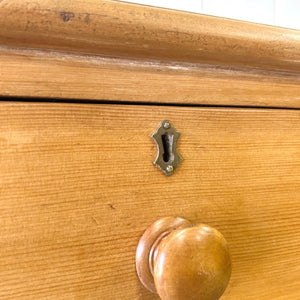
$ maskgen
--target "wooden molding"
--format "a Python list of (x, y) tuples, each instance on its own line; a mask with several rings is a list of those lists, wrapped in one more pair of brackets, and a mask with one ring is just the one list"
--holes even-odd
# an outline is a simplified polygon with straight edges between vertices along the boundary
[(48, 51), (5, 49), (0, 49), (0, 65), (4, 72), (0, 73), (0, 92), (3, 96), (24, 97), (88, 100), (123, 101), (132, 102), (200, 105), (224, 105), (270, 107), (300, 107), (300, 75), (260, 71), (242, 71), (199, 66), (194, 64), (171, 63), (142, 60), (114, 59), (88, 55), (81, 55), (59, 52)]
[(58, 1), (48, 0), (41, 1), (5, 0), (0, 2), (0, 39), (2, 45), (20, 46), (32, 48), (64, 50), (104, 55), (140, 58), (157, 59), (218, 65), (230, 65), (296, 72), (300, 72), (300, 31), (232, 20), (178, 11), (170, 10), (115, 1), (97, 0), (62, 0)]
[(0, 96), (11, 96), (124, 101), (187, 104), (287, 107), (300, 107), (300, 31), (202, 15), (114, 1), (99, 0), (73, 1), (63, 0), (59, 1), (49, 0), (37, 1), (1, 0), (0, 8)]

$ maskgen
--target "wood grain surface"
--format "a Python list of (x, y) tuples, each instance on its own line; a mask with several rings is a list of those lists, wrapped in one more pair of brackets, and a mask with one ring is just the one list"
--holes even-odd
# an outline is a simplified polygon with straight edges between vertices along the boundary
[(280, 72), (224, 68), (212, 67), (197, 64), (171, 63), (166, 61), (114, 59), (88, 55), (78, 55), (62, 52), (24, 50), (0, 47), (0, 96), (11, 96), (74, 99), (91, 100), (121, 101), (163, 103), (243, 106), (278, 107), (300, 107), (300, 74), (288, 74)]
[(300, 31), (208, 16), (139, 5), (115, 1), (97, 0), (45, 0), (41, 1), (3, 0), (0, 3), (0, 44), (5, 45), (30, 48), (63, 50), (121, 57), (147, 58), (208, 64), (238, 66), (286, 71), (299, 73), (300, 67)]
[[(180, 216), (196, 223), (206, 223), (221, 231), (230, 246), (233, 264), (232, 278), (222, 299), (265, 300), (299, 299), (300, 271), (300, 110), (204, 108), (73, 104), (2, 102), (0, 108), (0, 177), (1, 183), (0, 238), (0, 299), (158, 299), (139, 284), (135, 269), (135, 249), (143, 231), (157, 219), (167, 216)], [(156, 147), (150, 136), (164, 119), (169, 119), (181, 134), (178, 146), (184, 160), (173, 176), (167, 177), (152, 163), (156, 154)]]
[(115, 101), (188, 104), (296, 108), (300, 108), (300, 31), (169, 10), (115, 1), (100, 0), (72, 1), (64, 0), (60, 1), (48, 0), (41, 1), (3, 0), (0, 4), (0, 97), (32, 97)]

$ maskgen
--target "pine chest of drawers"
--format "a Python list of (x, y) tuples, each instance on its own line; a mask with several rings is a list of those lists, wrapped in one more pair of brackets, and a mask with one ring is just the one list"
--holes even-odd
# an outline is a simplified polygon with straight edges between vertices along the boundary
[[(232, 262), (232, 276), (222, 299), (299, 299), (300, 292), (300, 35), (298, 31), (111, 1), (40, 1), (0, 0), (0, 170), (0, 242), (0, 299), (160, 299), (141, 285), (135, 270), (135, 254), (138, 241), (148, 226), (162, 217), (179, 216), (196, 223), (206, 223), (221, 231), (230, 246)], [(169, 120), (181, 134), (176, 147), (183, 160), (172, 176), (167, 176), (153, 164), (157, 150), (151, 136), (163, 120)]]

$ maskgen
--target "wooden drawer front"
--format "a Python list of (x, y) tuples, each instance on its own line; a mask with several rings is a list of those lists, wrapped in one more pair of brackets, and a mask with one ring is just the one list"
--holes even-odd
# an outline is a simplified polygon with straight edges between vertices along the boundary
[[(223, 233), (231, 248), (233, 269), (231, 281), (222, 299), (299, 299), (300, 228), (300, 110), (288, 110), (168, 107), (160, 106), (103, 105), (42, 103), (18, 103), (2, 102), (0, 112), (0, 152), (1, 191), (0, 230), (1, 239), (0, 254), (0, 299), (158, 299), (140, 285), (135, 270), (135, 252), (138, 241), (144, 230), (154, 221), (165, 216), (180, 216), (195, 222), (203, 222), (215, 227)], [(169, 119), (181, 133), (178, 146), (184, 160), (173, 176), (167, 177), (152, 163), (156, 154), (156, 147), (150, 136), (164, 119)]]

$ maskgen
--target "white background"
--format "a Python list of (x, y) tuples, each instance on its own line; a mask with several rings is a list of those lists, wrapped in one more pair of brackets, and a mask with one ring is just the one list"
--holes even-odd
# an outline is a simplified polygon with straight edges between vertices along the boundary
[(125, 2), (130, 2), (174, 9), (187, 11), (205, 14), (230, 18), (272, 25), (297, 29), (300, 29), (300, 0), (134, 0)]

